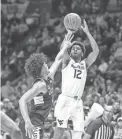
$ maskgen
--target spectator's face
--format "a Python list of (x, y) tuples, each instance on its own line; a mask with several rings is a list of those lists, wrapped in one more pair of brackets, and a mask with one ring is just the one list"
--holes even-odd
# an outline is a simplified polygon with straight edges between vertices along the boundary
[(71, 57), (75, 59), (79, 59), (79, 57), (83, 56), (83, 53), (80, 46), (78, 45), (74, 45), (71, 50)]
[(14, 108), (13, 103), (11, 102), (8, 103), (8, 108), (9, 110), (13, 108)]
[(113, 107), (116, 111), (117, 110), (121, 107), (120, 106), (119, 102), (114, 102)]
[(113, 116), (113, 110), (111, 106), (106, 106), (103, 113), (103, 117), (106, 121), (110, 122)]
[(108, 85), (107, 87), (107, 91), (110, 92), (114, 92), (115, 90), (115, 86), (113, 85)]
[(118, 122), (119, 129), (120, 128), (122, 128), (122, 120), (121, 118)]
[(105, 104), (105, 99), (102, 97), (100, 97), (99, 102), (102, 106), (103, 105)]
[(109, 59), (109, 61), (113, 61), (114, 60), (114, 56), (110, 56)]
[(94, 98), (94, 102), (98, 102), (98, 96), (95, 96)]
[(122, 87), (120, 87), (119, 89), (118, 87), (118, 92), (121, 93), (122, 93)]

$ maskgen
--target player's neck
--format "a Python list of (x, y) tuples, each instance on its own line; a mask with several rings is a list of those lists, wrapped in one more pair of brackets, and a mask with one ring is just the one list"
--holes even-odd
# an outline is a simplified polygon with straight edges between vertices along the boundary
[(81, 58), (77, 58), (79, 59), (75, 59), (73, 60), (77, 63), (80, 63), (81, 62)]

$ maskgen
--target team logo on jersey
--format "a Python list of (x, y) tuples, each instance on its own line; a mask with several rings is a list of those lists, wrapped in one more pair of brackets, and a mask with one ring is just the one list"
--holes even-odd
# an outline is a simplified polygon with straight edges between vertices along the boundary
[(61, 126), (62, 125), (64, 120), (59, 120), (58, 118), (58, 122)]
[(83, 64), (79, 65), (73, 64), (70, 66), (73, 67), (75, 69), (79, 69), (84, 70), (85, 68)]

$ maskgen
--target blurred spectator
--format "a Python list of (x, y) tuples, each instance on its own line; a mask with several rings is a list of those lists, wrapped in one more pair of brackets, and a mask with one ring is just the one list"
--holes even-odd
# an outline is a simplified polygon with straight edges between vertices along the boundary
[(4, 112), (14, 121), (15, 121), (18, 115), (17, 114), (16, 110), (15, 110), (13, 105), (11, 101), (8, 99), (4, 99), (3, 101), (4, 105), (4, 109), (5, 111)]
[(44, 132), (44, 136), (43, 139), (52, 139), (53, 137), (54, 132), (51, 122), (47, 121), (45, 124)]
[(101, 63), (98, 68), (100, 72), (104, 74), (107, 70), (108, 66), (107, 61), (106, 63), (103, 59), (101, 62)]
[(23, 21), (22, 20), (18, 27), (18, 31), (20, 35), (24, 35), (28, 30), (28, 28), (27, 24)]
[(4, 70), (1, 71), (1, 78), (4, 79), (6, 78), (12, 73), (8, 65), (6, 65), (4, 69)]
[(104, 108), (106, 104), (105, 99), (105, 98), (101, 96), (100, 98), (99, 96), (99, 100), (98, 103)]
[(115, 101), (113, 104), (113, 117), (111, 123), (115, 126), (116, 123), (118, 118), (122, 116), (121, 115), (120, 102), (119, 101)]
[(13, 87), (11, 86), (11, 82), (9, 81), (8, 80), (4, 86), (3, 85), (1, 89), (2, 95), (2, 97), (7, 98), (9, 98), (10, 95), (15, 93)]
[(117, 120), (117, 125), (116, 123), (115, 130), (114, 139), (121, 139), (122, 137), (122, 117), (119, 117)]

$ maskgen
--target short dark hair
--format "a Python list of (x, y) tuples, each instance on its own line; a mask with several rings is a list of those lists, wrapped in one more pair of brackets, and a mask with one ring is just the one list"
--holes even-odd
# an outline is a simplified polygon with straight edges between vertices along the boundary
[(36, 54), (32, 54), (26, 61), (25, 65), (25, 69), (26, 73), (34, 78), (40, 77), (39, 76), (41, 72), (42, 68), (42, 67), (44, 63), (45, 61), (46, 63), (46, 57), (43, 53), (39, 54), (40, 53), (34, 53)]
[(73, 46), (76, 45), (80, 46), (82, 50), (84, 56), (86, 52), (86, 50), (85, 45), (83, 43), (76, 41), (75, 41), (71, 44), (73, 45), (69, 48), (68, 52), (70, 53)]

